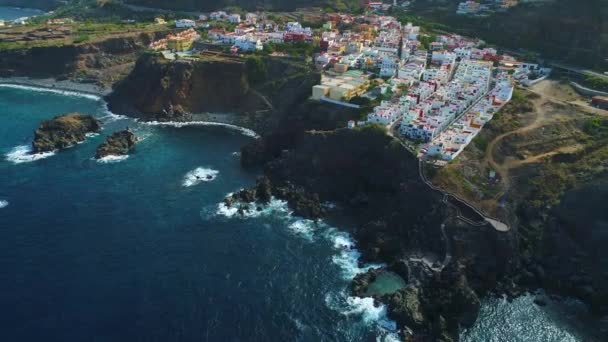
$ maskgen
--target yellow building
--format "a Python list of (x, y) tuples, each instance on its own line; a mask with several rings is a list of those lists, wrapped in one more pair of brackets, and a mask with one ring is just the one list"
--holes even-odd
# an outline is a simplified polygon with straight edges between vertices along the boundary
[(312, 98), (315, 100), (320, 100), (322, 96), (323, 97), (328, 97), (330, 92), (330, 87), (329, 87), (325, 85), (314, 85), (312, 91)]
[(176, 51), (186, 51), (191, 49), (193, 45), (193, 41), (191, 38), (181, 37), (172, 37), (167, 40), (167, 47), (169, 50)]
[(350, 72), (350, 71), (345, 74), (327, 74), (322, 76), (321, 85), (313, 85), (312, 94), (313, 92), (312, 98), (318, 100), (322, 97), (327, 97), (339, 101), (347, 101), (356, 96), (364, 95), (370, 83), (367, 75), (360, 73)]

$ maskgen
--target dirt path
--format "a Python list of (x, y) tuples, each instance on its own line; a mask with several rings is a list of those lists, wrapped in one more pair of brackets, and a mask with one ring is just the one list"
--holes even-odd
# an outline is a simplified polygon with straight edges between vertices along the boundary
[(496, 200), (500, 199), (510, 187), (510, 179), (509, 175), (510, 171), (524, 165), (542, 161), (544, 159), (560, 153), (573, 153), (578, 151), (583, 147), (579, 145), (564, 146), (522, 159), (506, 158), (501, 162), (496, 161), (494, 157), (497, 147), (504, 139), (514, 135), (523, 134), (553, 123), (560, 121), (560, 119), (568, 119), (568, 110), (562, 112), (553, 106), (570, 106), (575, 105), (583, 112), (597, 115), (608, 116), (608, 111), (598, 109), (590, 106), (585, 102), (576, 94), (569, 92), (565, 89), (556, 81), (548, 81), (541, 82), (529, 89), (530, 92), (539, 95), (539, 98), (531, 100), (535, 110), (529, 114), (534, 115), (534, 119), (526, 125), (517, 129), (501, 134), (494, 138), (488, 145), (485, 151), (484, 158), (487, 163), (500, 177), (501, 189), (494, 198)]
[(542, 110), (540, 102), (543, 100), (538, 100), (533, 103), (535, 109), (533, 113), (535, 116), (534, 120), (529, 124), (512, 131), (501, 134), (494, 138), (488, 145), (486, 149), (484, 158), (493, 170), (498, 174), (502, 184), (501, 185), (502, 190), (494, 197), (497, 199), (501, 197), (509, 186), (509, 171), (511, 167), (505, 163), (498, 163), (494, 158), (494, 152), (497, 145), (499, 143), (504, 139), (510, 136), (526, 132), (541, 127), (546, 118), (546, 111)]

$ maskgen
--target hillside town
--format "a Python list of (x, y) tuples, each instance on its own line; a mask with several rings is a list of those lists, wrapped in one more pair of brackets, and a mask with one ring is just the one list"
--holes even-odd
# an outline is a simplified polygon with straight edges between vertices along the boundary
[[(403, 23), (393, 17), (373, 12), (358, 16), (330, 12), (323, 16), (322, 28), (314, 29), (296, 21), (289, 21), (281, 25), (271, 20), (263, 13), (248, 13), (244, 16), (223, 11), (200, 15), (199, 20), (183, 19), (175, 21), (175, 27), (185, 30), (150, 43), (150, 49), (161, 51), (169, 58), (173, 52), (187, 58), (189, 52), (212, 47), (226, 49), (232, 54), (262, 52), (271, 44), (312, 44), (316, 49), (313, 57), (314, 67), (322, 72), (321, 83), (312, 87), (312, 99), (358, 109), (362, 100), (375, 104), (365, 118), (348, 121), (349, 128), (373, 123), (385, 126), (389, 132), (415, 148), (420, 157), (449, 161), (457, 157), (501, 107), (511, 99), (515, 81), (525, 84), (550, 72), (535, 64), (523, 63), (486, 45), (483, 41), (454, 34), (439, 35), (431, 42), (423, 42), (420, 38), (428, 35), (411, 23)], [(235, 28), (231, 31), (217, 27), (217, 22), (229, 23)]]

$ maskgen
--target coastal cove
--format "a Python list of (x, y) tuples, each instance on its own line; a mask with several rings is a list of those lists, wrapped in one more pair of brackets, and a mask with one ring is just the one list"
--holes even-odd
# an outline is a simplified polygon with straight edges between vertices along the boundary
[[(222, 205), (222, 200), (230, 193), (252, 186), (260, 172), (242, 170), (239, 160), (240, 147), (253, 139), (249, 130), (205, 124), (148, 124), (110, 113), (103, 102), (95, 95), (20, 86), (0, 86), (0, 263), (4, 271), (0, 277), (0, 304), (16, 309), (2, 314), (4, 340), (85, 340), (92, 335), (111, 341), (150, 340), (265, 340), (340, 341), (371, 340), (388, 341), (396, 339), (395, 324), (387, 318), (384, 306), (375, 307), (372, 299), (350, 297), (349, 285), (354, 276), (369, 268), (358, 264), (359, 253), (346, 228), (295, 217), (283, 201), (275, 200), (244, 217)], [(476, 325), (461, 335), (464, 341), (555, 341), (593, 341), (577, 324), (565, 321), (585, 314), (580, 304), (566, 303), (567, 311), (557, 302), (542, 308), (534, 303), (530, 295), (512, 301), (486, 298)], [(26, 155), (34, 129), (41, 121), (73, 110), (94, 115), (104, 123), (102, 131), (70, 149), (33, 157)], [(128, 158), (99, 162), (92, 159), (97, 145), (115, 131), (129, 126), (141, 140)]]

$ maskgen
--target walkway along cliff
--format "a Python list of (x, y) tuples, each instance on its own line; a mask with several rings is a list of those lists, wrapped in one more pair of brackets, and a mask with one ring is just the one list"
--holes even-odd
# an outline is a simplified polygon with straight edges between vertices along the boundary
[(221, 119), (257, 130), (263, 136), (242, 147), (241, 160), (243, 167), (263, 166), (264, 176), (254, 188), (244, 190), (226, 199), (226, 205), (237, 206), (242, 202), (267, 203), (272, 196), (286, 200), (297, 215), (313, 219), (334, 217), (321, 204), (328, 201), (338, 204), (340, 214), (356, 222), (350, 229), (365, 262), (380, 262), (386, 265), (383, 269), (369, 272), (354, 281), (353, 290), (354, 295), (367, 296), (365, 289), (381, 270), (392, 270), (406, 281), (407, 287), (376, 299), (388, 305), (390, 315), (404, 331), (404, 336), (443, 341), (457, 341), (461, 327), (471, 326), (475, 322), (482, 297), (497, 289), (512, 289), (511, 278), (519, 264), (516, 240), (512, 231), (495, 229), (476, 210), (465, 205), (449, 205), (445, 194), (426, 184), (421, 176), (418, 160), (381, 128), (373, 125), (353, 130), (339, 128), (357, 114), (357, 110), (309, 100), (311, 86), (319, 82), (319, 75), (303, 62), (283, 58), (265, 57), (242, 58), (217, 54), (203, 54), (192, 59), (165, 60), (156, 55), (146, 54), (140, 58), (130, 75), (116, 85), (107, 98), (111, 111), (135, 116), (145, 120), (172, 121), (190, 121), (207, 112), (222, 113)]

